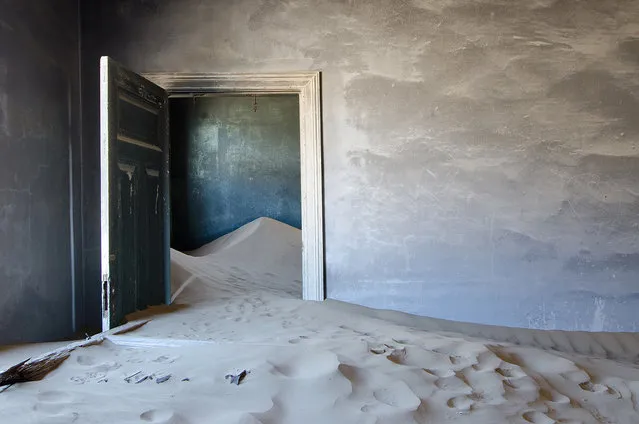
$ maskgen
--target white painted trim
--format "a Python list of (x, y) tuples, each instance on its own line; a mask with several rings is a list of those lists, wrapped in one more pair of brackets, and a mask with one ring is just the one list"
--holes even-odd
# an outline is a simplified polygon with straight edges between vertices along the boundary
[(128, 335), (112, 335), (110, 334), (104, 337), (116, 345), (137, 348), (149, 348), (168, 347), (172, 348), (193, 347), (202, 346), (206, 347), (217, 346), (249, 346), (299, 348), (303, 346), (286, 343), (254, 343), (246, 342), (224, 341), (188, 339), (164, 338), (154, 338), (142, 336)]
[(323, 301), (325, 297), (324, 222), (322, 139), (321, 92), (321, 80), (319, 72), (301, 72), (299, 73), (247, 74), (221, 73), (147, 73), (143, 76), (166, 90), (170, 95), (182, 95), (192, 93), (227, 93), (231, 94), (274, 93), (292, 93), (299, 95), (300, 118), (301, 186), (302, 192), (303, 300)]
[(111, 328), (110, 311), (110, 295), (111, 291), (110, 268), (109, 224), (110, 198), (109, 188), (110, 160), (109, 144), (110, 132), (109, 119), (112, 107), (110, 96), (110, 88), (109, 57), (102, 57), (100, 61), (100, 72), (101, 76), (100, 87), (100, 153), (101, 211), (101, 276), (100, 280), (101, 290), (101, 298), (102, 330), (106, 331)]

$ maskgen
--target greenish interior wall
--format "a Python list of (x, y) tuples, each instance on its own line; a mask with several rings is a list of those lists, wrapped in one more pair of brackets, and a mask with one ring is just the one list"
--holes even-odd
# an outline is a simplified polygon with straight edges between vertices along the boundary
[(229, 96), (178, 98), (170, 100), (171, 135), (172, 247), (181, 250), (194, 249), (263, 216), (272, 218), (301, 229), (300, 143), (299, 138), (299, 103), (297, 95)]

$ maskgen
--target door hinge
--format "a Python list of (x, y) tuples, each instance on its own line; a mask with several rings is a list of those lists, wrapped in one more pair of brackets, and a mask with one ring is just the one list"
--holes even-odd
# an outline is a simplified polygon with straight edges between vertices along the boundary
[(103, 313), (104, 313), (108, 314), (109, 300), (110, 294), (108, 277), (107, 279), (104, 275), (102, 282), (102, 297), (103, 303), (102, 307)]

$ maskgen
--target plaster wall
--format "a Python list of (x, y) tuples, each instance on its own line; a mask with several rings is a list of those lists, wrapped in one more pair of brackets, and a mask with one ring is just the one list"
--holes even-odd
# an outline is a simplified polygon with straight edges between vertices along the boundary
[(79, 59), (78, 44), (79, 17), (77, 0), (64, 0), (55, 2), (34, 0), (20, 1), (0, 0), (0, 344), (34, 341), (49, 341), (71, 336), (81, 323), (77, 319), (82, 315), (80, 275), (80, 242), (79, 183), (80, 163)]
[[(607, 0), (342, 0), (242, 0), (236, 1), (102, 0), (85, 9), (87, 39), (92, 43), (84, 63), (91, 86), (96, 86), (97, 56), (108, 54), (138, 71), (285, 72), (299, 70), (322, 70), (327, 291), (330, 298), (448, 319), (533, 328), (605, 331), (635, 331), (639, 329), (639, 127), (639, 2)], [(85, 181), (95, 192), (87, 197), (87, 248), (95, 250), (98, 207), (94, 199), (98, 181), (92, 173)], [(95, 124), (85, 134), (87, 164), (98, 158)], [(95, 94), (87, 93), (87, 107), (97, 124)], [(88, 267), (92, 279), (99, 278), (94, 267)]]

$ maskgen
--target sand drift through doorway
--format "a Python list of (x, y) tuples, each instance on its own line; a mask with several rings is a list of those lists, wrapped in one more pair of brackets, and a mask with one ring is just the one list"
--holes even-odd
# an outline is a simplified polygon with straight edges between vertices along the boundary
[(296, 73), (243, 74), (223, 73), (145, 73), (143, 76), (166, 90), (170, 97), (193, 96), (205, 96), (209, 94), (261, 94), (278, 93), (295, 94), (299, 95), (300, 119), (301, 206), (302, 216), (302, 262), (303, 300), (325, 300), (324, 240), (322, 153), (321, 99), (320, 72), (301, 72)]

